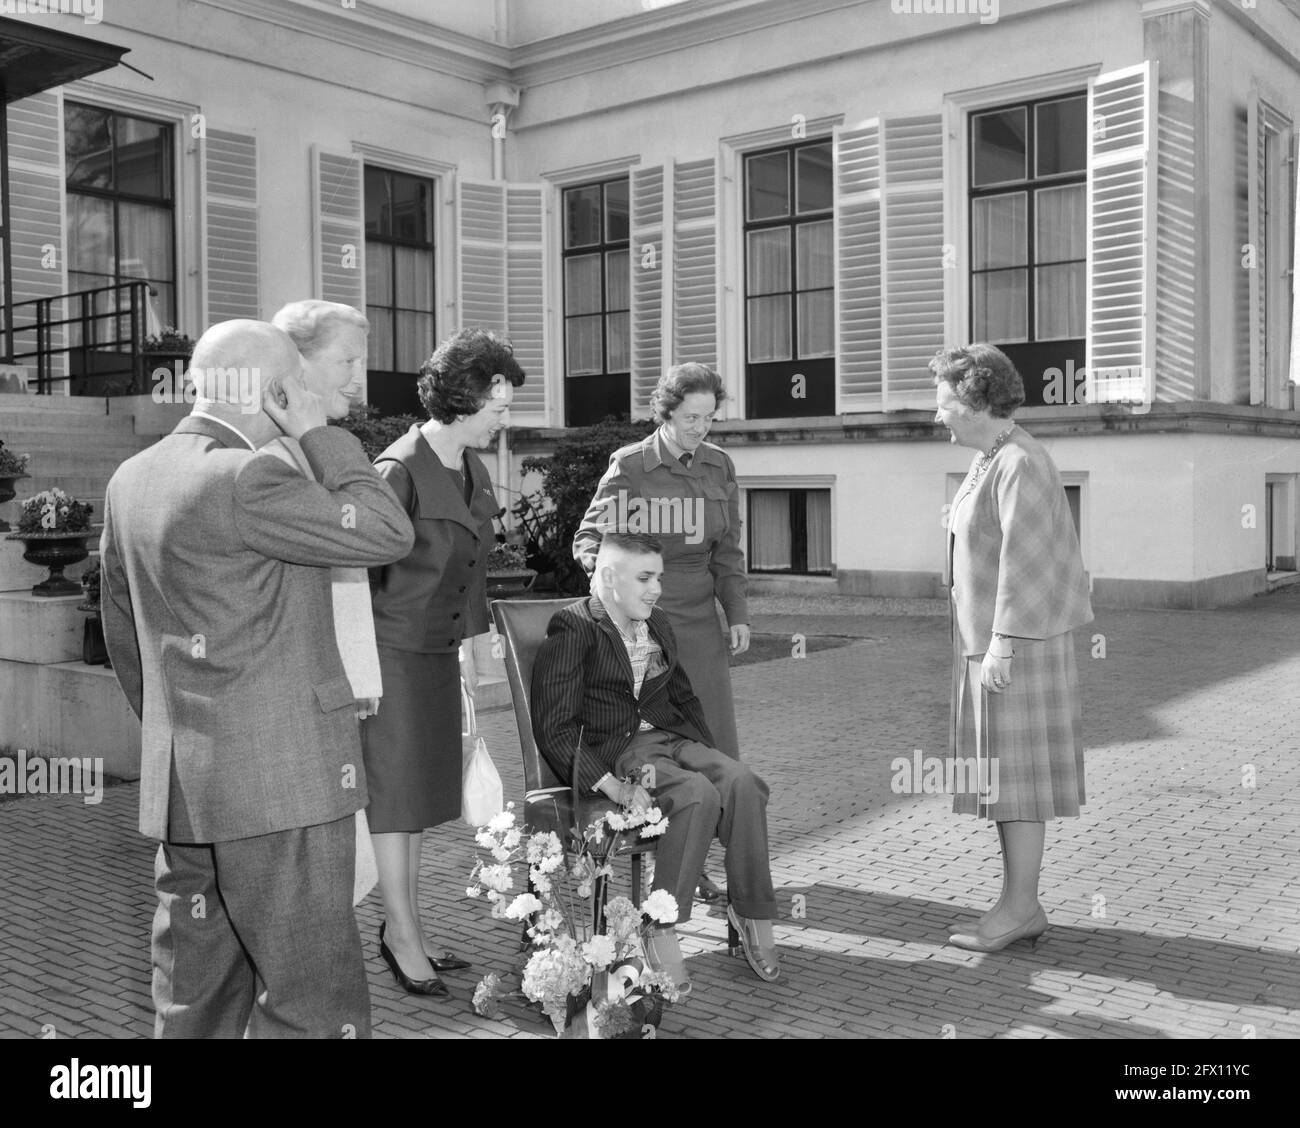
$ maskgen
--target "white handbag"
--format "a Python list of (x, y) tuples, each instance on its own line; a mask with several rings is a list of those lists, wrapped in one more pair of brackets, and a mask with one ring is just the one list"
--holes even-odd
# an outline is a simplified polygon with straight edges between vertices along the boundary
[(471, 827), (483, 826), (504, 809), (504, 793), (501, 778), (489, 754), (484, 740), (478, 733), (473, 701), (462, 676), (461, 685), (463, 726), (462, 731), (463, 762), (462, 799), (462, 818)]

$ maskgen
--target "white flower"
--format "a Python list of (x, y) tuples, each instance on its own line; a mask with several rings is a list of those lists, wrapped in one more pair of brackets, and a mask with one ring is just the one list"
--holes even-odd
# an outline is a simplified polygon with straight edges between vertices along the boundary
[(558, 854), (542, 858), (537, 864), (537, 869), (544, 874), (549, 874), (561, 868), (563, 864), (563, 856)]
[(642, 905), (642, 912), (659, 924), (676, 924), (679, 914), (678, 906), (674, 897), (665, 890), (654, 890)]
[(660, 819), (642, 827), (639, 836), (641, 838), (648, 838), (657, 837), (663, 834), (666, 830), (668, 826), (668, 820), (664, 819)]
[(543, 908), (543, 904), (537, 897), (530, 893), (524, 893), (517, 895), (504, 914), (509, 919), (521, 920), (538, 912)]
[(615, 958), (615, 947), (614, 942), (608, 935), (597, 935), (582, 945), (582, 954), (584, 959), (596, 969), (605, 969)]
[(538, 832), (530, 836), (527, 849), (527, 859), (530, 863), (535, 865), (541, 862), (543, 858), (563, 856), (562, 845), (557, 835), (553, 832)]
[(479, 886), (471, 886), (466, 888), (466, 895), (471, 898), (477, 898), (481, 895), (482, 891)]
[(522, 837), (522, 832), (517, 828), (512, 828), (504, 835), (504, 845), (512, 849), (518, 846)]
[(492, 866), (484, 866), (479, 875), (480, 883), (497, 892), (504, 892), (510, 889), (512, 884), (512, 877), (510, 867), (504, 864)]
[(584, 898), (590, 897), (592, 893), (593, 887), (591, 881), (581, 881), (577, 887), (577, 893), (579, 897)]
[(509, 807), (506, 810), (492, 817), (487, 824), (487, 829), (492, 832), (497, 833), (502, 833), (511, 829), (514, 824), (514, 816)]
[(628, 818), (621, 813), (617, 812), (610, 812), (603, 817), (610, 829), (614, 831), (621, 831), (628, 828)]
[(504, 862), (508, 860), (511, 854), (510, 849), (503, 845), (494, 845), (491, 849), (492, 856), (499, 862)]
[(475, 835), (476, 844), (482, 847), (490, 849), (496, 845), (496, 838), (494, 834), (485, 827), (479, 829)]
[(543, 895), (551, 892), (552, 884), (550, 878), (546, 876), (538, 870), (534, 869), (530, 874), (532, 883), (536, 892)]

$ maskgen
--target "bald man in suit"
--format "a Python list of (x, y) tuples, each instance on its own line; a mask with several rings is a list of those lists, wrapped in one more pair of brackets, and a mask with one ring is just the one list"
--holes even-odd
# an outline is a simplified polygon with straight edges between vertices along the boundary
[[(369, 998), (352, 901), (355, 813), (367, 800), (354, 698), (334, 637), (330, 568), (383, 565), (407, 555), (414, 539), (409, 519), (352, 434), (326, 426), (325, 406), (303, 383), (301, 356), (288, 335), (264, 322), (235, 320), (213, 326), (195, 346), (191, 371), (199, 395), (193, 411), (172, 433), (120, 466), (108, 485), (102, 546), (105, 633), (116, 676), (142, 724), (140, 831), (160, 842), (154, 871), (159, 902), (151, 939), (157, 1037), (367, 1037), (370, 1032)], [(282, 434), (298, 441), (316, 479), (257, 449)]]

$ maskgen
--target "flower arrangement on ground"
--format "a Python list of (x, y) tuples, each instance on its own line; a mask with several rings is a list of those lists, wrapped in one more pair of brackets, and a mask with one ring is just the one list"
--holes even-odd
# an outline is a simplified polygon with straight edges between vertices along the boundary
[(44, 534), (78, 535), (89, 532), (93, 505), (80, 501), (71, 495), (56, 487), (37, 494), (21, 502), (21, 509), (16, 531), (19, 536), (37, 536)]
[[(638, 909), (627, 897), (605, 898), (606, 882), (613, 873), (613, 858), (630, 848), (636, 839), (661, 836), (668, 823), (658, 808), (624, 808), (607, 812), (582, 831), (571, 828), (567, 847), (555, 831), (530, 832), (516, 825), (513, 804), (476, 832), (476, 843), (490, 855), (477, 858), (466, 895), (486, 898), (494, 918), (525, 921), (532, 949), (520, 973), (520, 990), (508, 989), (499, 973), (486, 975), (475, 990), (473, 1005), (479, 1015), (496, 1018), (503, 999), (522, 997), (541, 1006), (558, 1033), (605, 1038), (636, 1036), (657, 1025), (665, 1002), (676, 1002), (679, 994), (671, 977), (648, 969), (642, 937), (651, 925), (676, 923), (679, 910), (674, 897), (662, 889), (651, 893)], [(516, 866), (526, 865), (528, 889), (514, 894)]]

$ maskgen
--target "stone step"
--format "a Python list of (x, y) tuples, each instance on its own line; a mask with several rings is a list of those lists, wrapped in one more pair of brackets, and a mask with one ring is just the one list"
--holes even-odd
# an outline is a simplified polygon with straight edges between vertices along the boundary
[(152, 437), (137, 435), (132, 428), (94, 429), (71, 429), (54, 425), (40, 428), (14, 427), (6, 425), (3, 432), (5, 445), (14, 451), (47, 450), (65, 450), (83, 446), (112, 448), (123, 447), (138, 449), (152, 441)]
[(0, 698), (7, 707), (0, 711), (0, 745), (58, 756), (102, 758), (104, 772), (125, 779), (139, 778), (141, 729), (112, 671), (100, 666), (86, 666), (80, 659), (80, 641), (76, 660), (45, 665), (0, 659)]
[(62, 395), (42, 396), (31, 394), (0, 394), (0, 420), (11, 413), (17, 415), (56, 411), (71, 415), (105, 415), (105, 399), (101, 397), (66, 396)]
[(0, 591), (0, 660), (45, 665), (80, 659), (85, 613), (75, 609), (82, 600), (81, 594), (46, 598), (33, 596), (29, 591)]

